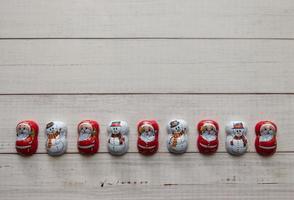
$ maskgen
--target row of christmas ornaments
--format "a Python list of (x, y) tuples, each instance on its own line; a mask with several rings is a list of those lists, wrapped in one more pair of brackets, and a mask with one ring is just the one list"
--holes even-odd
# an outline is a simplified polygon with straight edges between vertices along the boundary
[[(19, 123), (16, 128), (17, 135), (16, 142), (16, 148), (17, 152), (23, 155), (31, 155), (36, 152), (38, 145), (38, 135), (39, 129), (37, 123), (31, 120), (26, 120)], [(100, 130), (99, 125), (95, 120), (84, 120), (78, 124), (78, 136), (77, 147), (80, 153), (87, 154), (93, 154), (97, 152), (99, 148), (99, 134)], [(137, 147), (139, 152), (145, 155), (149, 155), (153, 154), (158, 150), (159, 126), (155, 120), (144, 120), (139, 122), (137, 128), (138, 134)], [(261, 121), (256, 124), (255, 129), (256, 136), (255, 143), (256, 151), (262, 155), (271, 155), (276, 152), (277, 144), (276, 137), (277, 127), (272, 121)], [(54, 121), (46, 124), (46, 149), (49, 155), (55, 156), (64, 154), (67, 148), (67, 126), (62, 122), (58, 121)], [(115, 120), (110, 122), (107, 128), (108, 136), (108, 149), (111, 154), (116, 155), (124, 155), (128, 150), (128, 140), (129, 128), (127, 122), (119, 120)], [(248, 147), (247, 132), (247, 128), (243, 121), (231, 121), (226, 127), (226, 148), (229, 153), (233, 155), (241, 155), (245, 153)], [(186, 152), (188, 145), (188, 126), (186, 121), (181, 119), (170, 120), (167, 126), (168, 137), (167, 140), (167, 148), (172, 153), (180, 154)], [(197, 128), (199, 134), (197, 140), (197, 144), (198, 148), (201, 153), (210, 154), (216, 152), (219, 144), (218, 138), (219, 128), (218, 123), (212, 120), (203, 120), (198, 123)]]

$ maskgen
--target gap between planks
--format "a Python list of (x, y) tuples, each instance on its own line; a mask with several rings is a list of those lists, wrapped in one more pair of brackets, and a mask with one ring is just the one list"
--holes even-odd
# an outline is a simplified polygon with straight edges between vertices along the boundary
[(242, 93), (220, 93), (222, 92), (216, 93), (193, 93), (189, 92), (185, 93), (171, 92), (163, 93), (165, 92), (151, 93), (143, 93), (145, 92), (137, 93), (123, 93), (125, 92), (119, 93), (85, 93), (79, 92), (81, 93), (0, 93), (0, 95), (5, 96), (27, 96), (34, 95), (32, 96), (45, 95), (58, 95), (62, 96), (81, 95), (133, 95), (131, 96), (140, 95), (294, 95), (294, 93), (293, 92), (287, 93), (275, 93), (277, 92), (269, 93), (250, 93), (246, 92)]
[(294, 38), (245, 38), (236, 38), (216, 37), (14, 37), (0, 37), (0, 40), (294, 40)]

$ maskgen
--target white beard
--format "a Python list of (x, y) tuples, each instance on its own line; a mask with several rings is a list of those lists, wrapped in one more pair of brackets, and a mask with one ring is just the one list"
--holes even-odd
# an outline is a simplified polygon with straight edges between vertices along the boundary
[(28, 132), (23, 132), (17, 136), (17, 140), (22, 140), (26, 139), (29, 135)]
[(216, 140), (216, 136), (212, 134), (207, 133), (209, 132), (205, 132), (202, 134), (203, 138), (204, 138), (208, 141), (210, 141), (208, 142), (212, 141)]
[(273, 135), (269, 133), (265, 133), (260, 136), (260, 140), (261, 142), (265, 142), (270, 141), (273, 137)]
[(91, 134), (89, 133), (81, 133), (79, 137), (80, 142), (81, 141), (85, 140), (91, 136)]
[(155, 136), (153, 132), (143, 132), (140, 137), (143, 141), (147, 143), (147, 142), (151, 142), (155, 140)]

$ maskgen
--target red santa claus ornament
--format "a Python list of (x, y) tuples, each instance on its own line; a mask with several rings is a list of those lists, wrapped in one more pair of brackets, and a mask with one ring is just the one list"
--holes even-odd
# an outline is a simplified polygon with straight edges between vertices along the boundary
[(276, 151), (277, 146), (277, 142), (276, 138), (277, 128), (276, 124), (270, 121), (261, 121), (256, 124), (255, 129), (256, 137), (255, 142), (255, 146), (257, 153), (259, 153), (261, 155), (268, 156), (274, 154)]
[(87, 154), (93, 154), (97, 152), (99, 148), (99, 125), (96, 121), (92, 120), (82, 120), (78, 125), (78, 137), (77, 146), (80, 153)]
[(144, 120), (139, 122), (137, 128), (138, 134), (137, 147), (139, 152), (145, 155), (151, 155), (155, 153), (158, 149), (159, 144), (158, 140), (159, 132), (159, 127), (158, 123), (154, 120)]
[(218, 136), (219, 128), (218, 123), (212, 120), (203, 120), (198, 123), (197, 128), (198, 132), (197, 145), (200, 153), (208, 154), (216, 152), (218, 147)]
[(16, 150), (19, 154), (26, 155), (31, 155), (35, 153), (38, 147), (38, 136), (39, 128), (37, 124), (37, 123), (31, 120), (26, 120), (18, 123), (16, 127), (16, 142), (15, 144)]

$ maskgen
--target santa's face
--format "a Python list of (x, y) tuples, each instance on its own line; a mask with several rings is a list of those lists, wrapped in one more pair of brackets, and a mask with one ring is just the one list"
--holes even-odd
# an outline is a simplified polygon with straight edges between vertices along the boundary
[(262, 140), (267, 141), (271, 140), (275, 133), (275, 127), (273, 125), (269, 124), (265, 124), (263, 125), (262, 125), (260, 129), (260, 133)]
[(28, 137), (31, 131), (31, 127), (26, 123), (22, 123), (18, 125), (16, 129), (17, 135), (17, 140), (22, 140)]
[(204, 124), (201, 129), (201, 133), (204, 138), (208, 141), (212, 141), (216, 139), (216, 134), (217, 132), (215, 126), (214, 126), (211, 124)]
[(155, 132), (153, 127), (149, 125), (142, 125), (139, 130), (140, 130), (140, 138), (145, 142), (151, 142), (155, 140)]
[(91, 124), (89, 123), (82, 123), (79, 127), (79, 131), (80, 133), (79, 138), (80, 140), (84, 140), (90, 137), (91, 137), (91, 136), (93, 132), (93, 128)]

